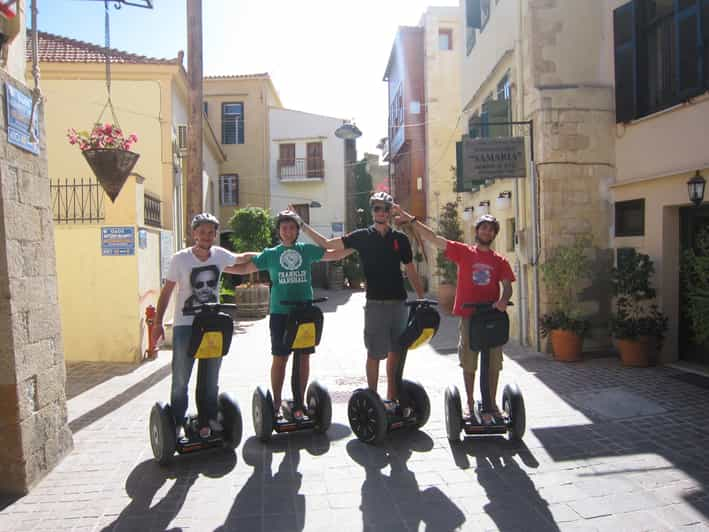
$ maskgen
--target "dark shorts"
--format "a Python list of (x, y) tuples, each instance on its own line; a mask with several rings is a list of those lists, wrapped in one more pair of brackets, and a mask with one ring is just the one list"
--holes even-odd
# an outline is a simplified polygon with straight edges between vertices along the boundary
[[(272, 313), (270, 314), (269, 323), (272, 347), (271, 352), (273, 356), (289, 356), (292, 351), (289, 346), (286, 346), (283, 341), (288, 319), (288, 314)], [(315, 348), (301, 349), (300, 353), (307, 354), (315, 353)]]

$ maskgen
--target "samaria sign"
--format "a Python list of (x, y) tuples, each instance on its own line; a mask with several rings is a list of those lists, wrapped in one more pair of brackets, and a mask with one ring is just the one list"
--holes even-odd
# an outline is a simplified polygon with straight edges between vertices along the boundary
[(524, 137), (482, 138), (471, 139), (465, 136), (462, 143), (462, 177), (464, 181), (482, 181), (486, 179), (515, 178), (525, 178), (527, 174), (526, 169), (526, 158)]

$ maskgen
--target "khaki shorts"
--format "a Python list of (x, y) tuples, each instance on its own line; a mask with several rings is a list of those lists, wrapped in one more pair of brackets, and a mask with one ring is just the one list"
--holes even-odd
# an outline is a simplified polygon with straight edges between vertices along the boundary
[(364, 341), (368, 353), (368, 357), (379, 360), (384, 360), (390, 352), (401, 354), (402, 350), (399, 339), (406, 327), (408, 316), (408, 309), (402, 300), (374, 300), (368, 299), (365, 306), (365, 318)]
[[(459, 343), (458, 350), (460, 365), (466, 373), (474, 373), (478, 368), (478, 351), (471, 351), (469, 347), (469, 318), (465, 317), (460, 319), (459, 330)], [(491, 365), (490, 370), (498, 372), (502, 370), (503, 352), (503, 346), (499, 346), (490, 349), (490, 355)]]

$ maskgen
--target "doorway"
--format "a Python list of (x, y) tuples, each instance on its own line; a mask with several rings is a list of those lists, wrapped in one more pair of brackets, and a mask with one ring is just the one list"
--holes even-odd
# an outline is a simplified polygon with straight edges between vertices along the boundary
[[(678, 335), (679, 358), (684, 361), (702, 364), (709, 366), (709, 340), (697, 341), (695, 330), (687, 310), (688, 296), (697, 294), (696, 289), (704, 290), (706, 287), (682, 281), (685, 277), (684, 273), (680, 279), (680, 305)], [(700, 207), (688, 207), (680, 209), (680, 249), (681, 255), (680, 262), (684, 271), (686, 262), (685, 253), (691, 249), (697, 257), (707, 257), (705, 262), (709, 262), (709, 205), (704, 205)], [(700, 284), (709, 283), (709, 281), (699, 281)]]

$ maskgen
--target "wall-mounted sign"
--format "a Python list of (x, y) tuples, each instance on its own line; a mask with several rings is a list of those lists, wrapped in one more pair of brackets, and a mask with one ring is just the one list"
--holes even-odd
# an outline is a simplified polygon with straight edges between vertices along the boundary
[(107, 256), (123, 256), (135, 254), (135, 229), (132, 227), (101, 227), (102, 255)]
[(8, 132), (8, 142), (35, 155), (39, 154), (39, 130), (38, 109), (33, 118), (33, 127), (36, 140), (32, 140), (29, 129), (29, 124), (32, 111), (32, 97), (26, 94), (6, 81), (5, 85)]
[(173, 234), (168, 231), (160, 231), (160, 267), (161, 283), (166, 279), (170, 261), (174, 253), (173, 244)]
[(138, 232), (138, 238), (139, 248), (142, 249), (146, 249), (148, 246), (148, 231), (145, 229), (139, 229)]
[(524, 137), (479, 138), (474, 139), (464, 136), (462, 144), (462, 181), (483, 181), (487, 179), (516, 178), (523, 178), (527, 176), (526, 165), (526, 157)]
[(331, 229), (332, 237), (338, 237), (343, 236), (344, 232), (344, 223), (342, 222), (332, 222), (331, 225)]

